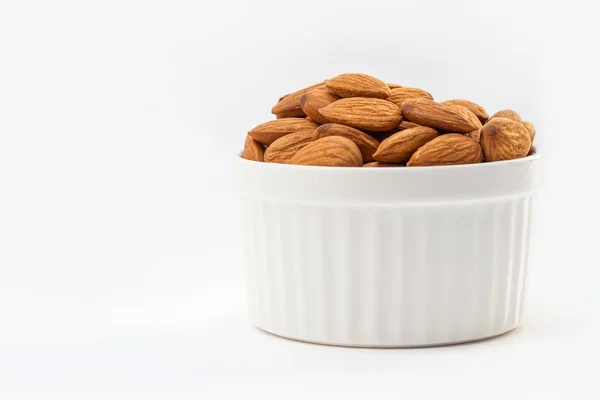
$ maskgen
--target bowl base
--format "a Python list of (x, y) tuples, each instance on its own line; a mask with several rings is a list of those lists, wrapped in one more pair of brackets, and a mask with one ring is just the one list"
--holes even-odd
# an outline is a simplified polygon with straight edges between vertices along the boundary
[(414, 345), (394, 345), (348, 344), (328, 342), (313, 341), (280, 335), (269, 331), (255, 325), (254, 326), (260, 331), (276, 337), (288, 340), (316, 345), (338, 347), (361, 348), (386, 349), (408, 349), (421, 348), (436, 347), (449, 346), (481, 342), (498, 338), (508, 335), (516, 330), (519, 327), (517, 326), (501, 333), (484, 337), (461, 341), (436, 343), (430, 343)]

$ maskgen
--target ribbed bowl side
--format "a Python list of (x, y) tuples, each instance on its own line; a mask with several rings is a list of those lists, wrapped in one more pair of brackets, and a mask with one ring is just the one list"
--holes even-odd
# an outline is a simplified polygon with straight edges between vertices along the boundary
[(532, 193), (472, 201), (428, 202), (405, 204), (326, 204), (244, 196), (242, 200), (242, 220), (249, 310), (253, 324), (271, 333), (304, 341), (353, 346), (419, 346), (469, 341), (497, 335), (513, 329), (521, 319), (527, 278), (532, 218)]

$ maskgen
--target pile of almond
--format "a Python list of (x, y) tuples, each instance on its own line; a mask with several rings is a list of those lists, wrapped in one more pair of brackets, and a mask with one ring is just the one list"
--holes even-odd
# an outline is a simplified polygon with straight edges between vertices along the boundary
[(525, 157), (535, 151), (532, 144), (536, 131), (531, 123), (523, 121), (517, 112), (510, 110), (499, 111), (490, 117), (483, 107), (470, 101), (459, 99), (435, 102), (429, 93), (421, 89), (388, 84), (370, 75), (347, 73), (281, 97), (272, 110), (277, 119), (258, 125), (248, 133), (242, 155), (245, 159), (264, 162), (305, 165), (360, 167), (382, 167), (452, 165), (499, 161)]

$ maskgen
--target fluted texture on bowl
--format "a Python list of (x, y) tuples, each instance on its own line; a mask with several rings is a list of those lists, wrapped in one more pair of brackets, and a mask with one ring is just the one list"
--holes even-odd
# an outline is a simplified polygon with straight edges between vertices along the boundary
[(444, 203), (434, 202), (403, 205), (352, 205), (299, 203), (248, 197), (243, 197), (243, 231), (250, 316), (255, 325), (271, 333), (305, 341), (354, 346), (414, 346), (461, 342), (498, 335), (516, 327), (522, 316), (525, 287), (527, 282), (532, 212), (532, 194), (526, 194), (493, 199)]
[(271, 333), (305, 341), (352, 346), (422, 346), (470, 341), (498, 335), (515, 328), (521, 319), (529, 271), (530, 246), (535, 194), (539, 179), (539, 155), (522, 159), (475, 165), (409, 168), (335, 168), (269, 164), (236, 159), (236, 169), (242, 202), (242, 224), (250, 316), (255, 325)]

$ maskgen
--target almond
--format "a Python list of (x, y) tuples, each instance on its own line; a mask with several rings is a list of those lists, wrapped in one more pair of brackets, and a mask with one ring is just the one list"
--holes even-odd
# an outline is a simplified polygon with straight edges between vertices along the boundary
[(363, 163), (360, 151), (356, 144), (349, 139), (338, 136), (331, 136), (320, 139), (309, 144), (300, 150), (291, 158), (290, 163), (300, 165), (331, 166), (356, 167), (361, 167)]
[(481, 146), (468, 136), (459, 134), (444, 134), (430, 141), (417, 150), (412, 156), (406, 166), (420, 166), (451, 165), (481, 163), (483, 156)]
[(289, 118), (303, 118), (307, 116), (301, 108), (299, 109), (294, 109), (286, 111), (276, 114), (276, 118), (278, 119)]
[(461, 105), (455, 104), (445, 104), (450, 107), (451, 107), (460, 112), (474, 124), (477, 126), (477, 129), (471, 132), (467, 133), (468, 136), (472, 137), (475, 141), (480, 142), (480, 137), (482, 125), (480, 121), (474, 113), (470, 111), (467, 107)]
[(385, 99), (390, 96), (390, 89), (386, 83), (374, 77), (364, 74), (350, 73), (346, 73), (328, 80), (325, 84), (328, 89), (337, 95), (344, 98), (349, 97), (372, 97)]
[(493, 118), (502, 117), (507, 118), (522, 124), (523, 122), (521, 116), (515, 111), (508, 109), (504, 110), (502, 110), (497, 112), (489, 118), (491, 119)]
[(403, 88), (404, 86), (399, 85), (391, 83), (387, 83), (388, 87), (391, 89), (399, 88)]
[(439, 136), (439, 132), (432, 128), (422, 126), (401, 131), (382, 141), (376, 152), (373, 156), (374, 159), (381, 162), (393, 162), (398, 163), (408, 161), (414, 152), (426, 143)]
[(402, 113), (399, 108), (395, 104), (388, 101), (375, 98), (354, 97), (352, 98), (346, 98), (336, 101), (318, 111), (326, 118), (332, 122), (346, 125), (360, 129), (375, 131), (384, 131), (392, 129), (398, 126), (402, 120)]
[(476, 123), (462, 112), (450, 106), (440, 104), (428, 99), (407, 99), (402, 106), (402, 114), (409, 120), (418, 124), (431, 127), (442, 131), (462, 133), (469, 133), (478, 129), (480, 124)]
[(373, 161), (373, 154), (377, 149), (379, 145), (379, 141), (367, 134), (357, 129), (344, 125), (333, 123), (329, 123), (320, 126), (315, 130), (312, 137), (315, 141), (321, 138), (332, 136), (337, 136), (344, 137), (353, 141), (358, 147), (361, 153), (363, 162), (368, 162)]
[(401, 107), (403, 102), (408, 99), (415, 98), (423, 98), (433, 100), (433, 97), (427, 92), (423, 90), (417, 88), (405, 87), (395, 88), (391, 90), (391, 96), (386, 100), (393, 102), (399, 107)]
[(374, 161), (376, 162), (372, 162), (363, 164), (363, 167), (377, 168), (394, 167), (404, 167), (404, 165), (400, 164), (390, 163), (386, 163), (380, 162)]
[(533, 143), (535, 136), (536, 132), (533, 124), (530, 122), (525, 121), (523, 124), (528, 131), (530, 135), (531, 141)]
[(421, 125), (405, 120), (403, 120), (397, 128), (400, 131), (417, 127), (420, 127)]
[(328, 123), (329, 121), (319, 113), (318, 109), (323, 108), (337, 100), (339, 100), (338, 96), (326, 90), (315, 89), (304, 93), (300, 99), (300, 104), (305, 114), (317, 123), (324, 124)]
[(531, 146), (531, 139), (530, 134), (526, 127), (520, 123), (511, 119), (503, 117), (492, 117), (483, 127), (481, 134), (481, 145), (487, 161), (489, 162), (514, 159), (527, 156)]
[(257, 126), (248, 133), (251, 136), (257, 141), (264, 144), (269, 145), (279, 138), (288, 134), (303, 131), (316, 129), (319, 125), (313, 121), (302, 118), (285, 118), (266, 122)]
[(264, 154), (264, 162), (279, 163), (285, 164), (290, 162), (288, 161), (301, 149), (312, 142), (313, 130), (308, 130), (289, 134), (274, 141), (266, 150)]
[(470, 137), (477, 142), (480, 142), (481, 134), (481, 128), (466, 134), (466, 135)]
[(485, 124), (488, 120), (489, 116), (486, 110), (481, 106), (475, 103), (468, 100), (460, 99), (452, 99), (454, 100), (449, 100), (439, 103), (446, 105), (457, 105), (462, 106), (466, 108), (474, 114), (479, 120), (481, 124)]
[(290, 94), (282, 96), (279, 100), (277, 104), (272, 108), (272, 114), (278, 115), (278, 118), (285, 118), (290, 117), (305, 116), (305, 115), (300, 104), (300, 99), (303, 94), (312, 89), (319, 87), (324, 87), (324, 82), (320, 82), (320, 83), (307, 87)]
[(265, 151), (263, 145), (252, 138), (251, 136), (247, 135), (245, 142), (243, 151), (241, 157), (248, 160), (256, 161), (260, 161), (260, 162), (264, 161), (264, 153)]

